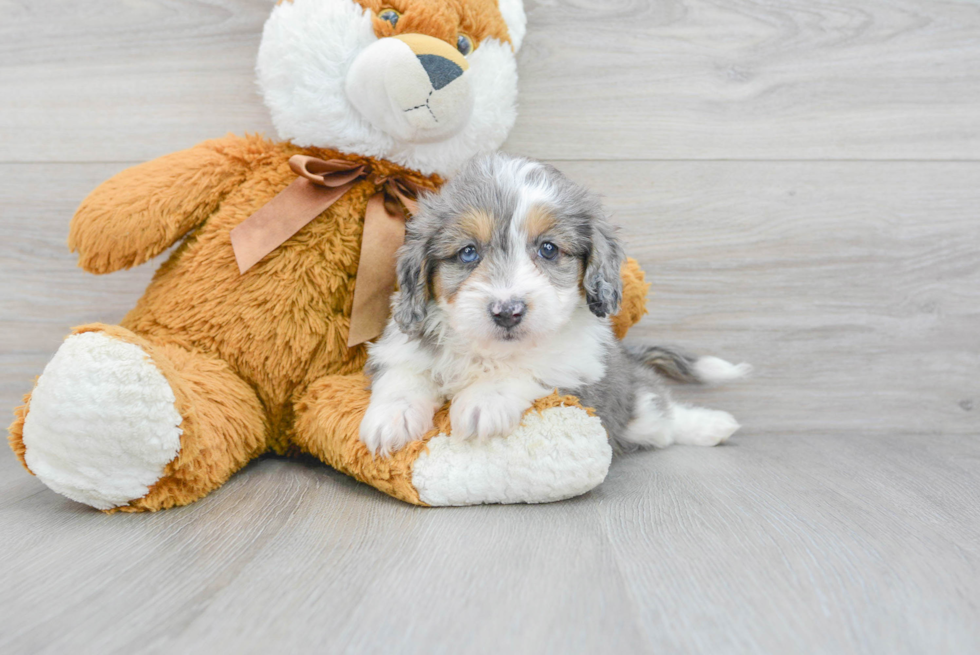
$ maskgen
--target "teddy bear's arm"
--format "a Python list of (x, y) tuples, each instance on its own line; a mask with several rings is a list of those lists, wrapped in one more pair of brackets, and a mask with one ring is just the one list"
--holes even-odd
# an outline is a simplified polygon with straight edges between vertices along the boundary
[(186, 150), (170, 154), (123, 171), (99, 186), (82, 202), (71, 223), (68, 244), (71, 251), (79, 253), (79, 266), (92, 273), (102, 274), (142, 264), (163, 251), (210, 216), (226, 194), (243, 180), (247, 172), (247, 161), (228, 152), (241, 139), (231, 136), (224, 139), (209, 141)]
[(621, 304), (618, 313), (610, 318), (616, 337), (623, 340), (630, 328), (641, 320), (647, 312), (647, 300), (650, 284), (646, 282), (644, 272), (634, 258), (628, 258), (621, 268), (621, 275), (623, 282), (623, 288)]

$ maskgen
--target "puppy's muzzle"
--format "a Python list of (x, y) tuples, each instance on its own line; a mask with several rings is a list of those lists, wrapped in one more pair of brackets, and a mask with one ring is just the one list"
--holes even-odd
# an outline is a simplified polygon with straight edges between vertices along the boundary
[(515, 327), (521, 322), (527, 310), (526, 304), (522, 301), (516, 300), (509, 300), (507, 301), (497, 301), (490, 304), (488, 310), (494, 323), (499, 326), (508, 329)]
[(469, 62), (456, 48), (442, 40), (423, 34), (405, 34), (380, 39), (363, 50), (354, 60), (347, 74), (346, 91), (349, 100), (359, 113), (377, 128), (400, 140), (419, 143), (443, 140), (457, 133), (468, 121), (473, 111), (473, 95), (468, 76)]

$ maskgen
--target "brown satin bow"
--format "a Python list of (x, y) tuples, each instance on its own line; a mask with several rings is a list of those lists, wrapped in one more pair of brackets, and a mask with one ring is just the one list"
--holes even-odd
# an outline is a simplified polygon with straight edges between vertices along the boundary
[(390, 298), (396, 283), (395, 256), (397, 250), (404, 241), (404, 221), (418, 210), (415, 199), (422, 187), (404, 178), (374, 175), (370, 167), (339, 159), (325, 160), (305, 155), (295, 155), (289, 159), (289, 166), (299, 177), (263, 207), (231, 231), (231, 242), (240, 272), (244, 273), (322, 213), (361, 180), (370, 179), (379, 190), (368, 202), (365, 215), (361, 249), (355, 286), (348, 345), (352, 347), (382, 334), (388, 317)]

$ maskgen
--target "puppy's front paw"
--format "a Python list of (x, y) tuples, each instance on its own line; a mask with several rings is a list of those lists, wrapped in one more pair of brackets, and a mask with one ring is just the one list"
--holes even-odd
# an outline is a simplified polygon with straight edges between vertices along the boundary
[(373, 398), (360, 425), (360, 438), (371, 453), (386, 456), (399, 450), (407, 444), (421, 438), (434, 427), (433, 418), (437, 407), (436, 403), (424, 398), (393, 397), (393, 398)]
[(475, 438), (484, 439), (508, 434), (518, 427), (524, 413), (530, 405), (515, 397), (499, 392), (471, 387), (463, 391), (453, 399), (450, 410), (450, 417), (453, 435), (465, 438)]

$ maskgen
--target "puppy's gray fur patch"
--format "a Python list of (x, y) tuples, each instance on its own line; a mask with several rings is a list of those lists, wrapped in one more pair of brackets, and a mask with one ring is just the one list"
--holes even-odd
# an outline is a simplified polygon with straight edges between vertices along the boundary
[[(405, 245), (399, 251), (397, 270), (400, 289), (392, 299), (394, 320), (402, 331), (432, 353), (440, 348), (437, 291), (448, 300), (473, 275), (504, 275), (516, 259), (515, 248), (537, 249), (541, 240), (529, 233), (525, 243), (514, 237), (512, 222), (519, 219), (523, 230), (532, 209), (541, 213), (537, 218), (547, 239), (559, 247), (562, 255), (553, 261), (532, 257), (535, 267), (546, 275), (551, 285), (559, 289), (579, 288), (580, 300), (596, 317), (605, 317), (618, 311), (622, 296), (621, 267), (626, 256), (597, 196), (569, 180), (554, 167), (519, 157), (495, 154), (475, 158), (437, 194), (421, 196), (417, 215), (408, 223)], [(658, 444), (655, 433), (661, 416), (666, 425), (674, 416), (669, 394), (656, 371), (683, 382), (700, 382), (696, 357), (660, 346), (621, 343), (611, 337), (604, 353), (604, 378), (560, 390), (578, 396), (584, 406), (594, 408), (618, 450)], [(460, 257), (463, 248), (473, 247), (481, 256), (469, 264)], [(665, 426), (665, 444), (674, 438)], [(706, 420), (719, 423), (720, 411)], [(372, 375), (384, 372), (369, 368)]]

